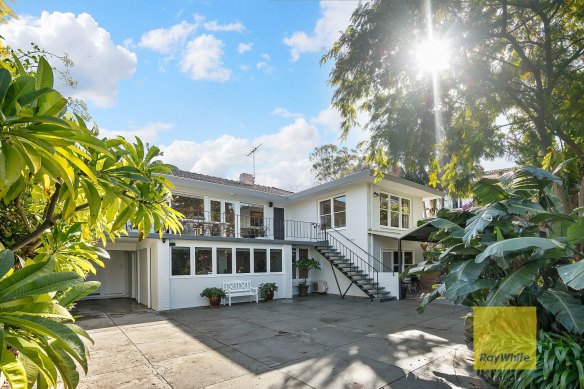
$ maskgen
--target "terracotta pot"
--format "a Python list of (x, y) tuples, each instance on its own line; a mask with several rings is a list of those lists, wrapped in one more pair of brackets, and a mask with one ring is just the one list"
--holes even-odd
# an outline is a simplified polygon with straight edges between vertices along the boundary
[(221, 301), (221, 297), (219, 296), (212, 296), (210, 297), (209, 298), (209, 302), (211, 307), (216, 307), (220, 306)]
[(274, 295), (274, 291), (273, 290), (269, 290), (266, 295), (265, 300), (267, 302), (273, 300)]
[(307, 296), (308, 294), (308, 290), (309, 286), (307, 285), (298, 285), (299, 295), (300, 296)]

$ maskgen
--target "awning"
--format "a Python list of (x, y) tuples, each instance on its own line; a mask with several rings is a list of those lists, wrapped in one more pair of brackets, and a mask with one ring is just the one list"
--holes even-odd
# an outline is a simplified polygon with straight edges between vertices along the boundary
[(404, 241), (430, 242), (430, 235), (439, 229), (430, 224), (425, 224), (421, 226), (407, 232), (398, 237), (398, 240)]

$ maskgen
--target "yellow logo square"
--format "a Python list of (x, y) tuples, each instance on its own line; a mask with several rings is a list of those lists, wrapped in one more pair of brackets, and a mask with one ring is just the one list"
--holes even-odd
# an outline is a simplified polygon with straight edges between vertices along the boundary
[(536, 336), (537, 330), (536, 307), (473, 307), (474, 369), (479, 370), (532, 370), (536, 368)]

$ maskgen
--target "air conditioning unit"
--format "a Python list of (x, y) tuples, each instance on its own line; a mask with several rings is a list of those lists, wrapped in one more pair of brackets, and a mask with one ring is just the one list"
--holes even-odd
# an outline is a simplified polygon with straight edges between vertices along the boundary
[(325, 294), (328, 287), (327, 282), (325, 281), (314, 281), (316, 282), (312, 282), (312, 292)]

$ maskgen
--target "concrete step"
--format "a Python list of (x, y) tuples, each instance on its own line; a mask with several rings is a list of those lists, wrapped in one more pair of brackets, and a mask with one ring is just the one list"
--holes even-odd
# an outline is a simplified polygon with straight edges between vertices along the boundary
[(393, 296), (386, 296), (382, 297), (375, 297), (371, 300), (374, 302), (379, 303), (391, 301), (396, 301), (397, 299), (397, 297)]

